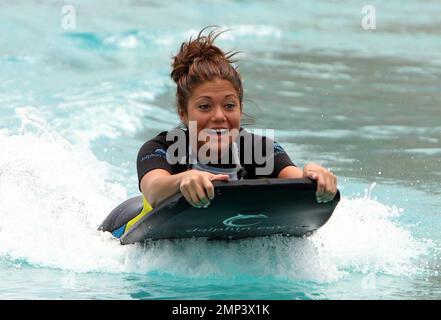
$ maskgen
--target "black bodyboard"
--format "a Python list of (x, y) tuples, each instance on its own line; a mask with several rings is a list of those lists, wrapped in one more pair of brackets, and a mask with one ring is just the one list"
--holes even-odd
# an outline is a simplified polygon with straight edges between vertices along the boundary
[[(218, 240), (229, 240), (278, 234), (301, 237), (312, 233), (326, 223), (331, 216), (340, 199), (339, 191), (332, 201), (325, 203), (317, 203), (315, 194), (317, 187), (316, 182), (308, 179), (258, 179), (223, 182), (217, 181), (213, 183), (215, 188), (215, 196), (207, 208), (194, 208), (186, 200), (181, 193), (175, 195), (164, 201), (148, 214), (135, 223), (131, 229), (121, 236), (121, 244), (128, 244), (150, 240), (201, 237)], [(137, 208), (142, 207), (142, 196), (126, 200), (133, 202), (131, 207)]]

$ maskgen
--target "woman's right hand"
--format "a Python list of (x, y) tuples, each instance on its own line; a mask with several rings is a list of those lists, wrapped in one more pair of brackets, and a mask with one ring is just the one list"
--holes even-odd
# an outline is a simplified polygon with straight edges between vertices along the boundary
[(207, 172), (196, 170), (189, 170), (183, 173), (179, 186), (181, 192), (189, 203), (194, 207), (199, 208), (203, 207), (206, 208), (210, 204), (210, 200), (214, 199), (214, 187), (212, 181), (218, 180), (219, 181), (229, 181), (229, 175), (218, 174), (214, 174)]

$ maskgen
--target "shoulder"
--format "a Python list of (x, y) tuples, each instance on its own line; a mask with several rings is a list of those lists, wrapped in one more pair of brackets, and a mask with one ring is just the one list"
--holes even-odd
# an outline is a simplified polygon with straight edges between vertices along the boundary
[(171, 130), (161, 132), (151, 139), (145, 142), (140, 149), (140, 150), (151, 147), (152, 146), (161, 146), (165, 148), (167, 148), (181, 138), (185, 139), (186, 137), (186, 133), (183, 129), (176, 128)]
[(137, 160), (138, 165), (142, 165), (145, 163), (149, 163), (154, 159), (160, 161), (168, 161), (170, 165), (178, 164), (183, 164), (186, 160), (188, 141), (188, 131), (180, 128), (175, 128), (168, 131), (161, 132), (151, 139), (145, 142), (138, 151)]
[(157, 144), (167, 144), (166, 136), (167, 136), (168, 131), (165, 131), (161, 132), (154, 137), (144, 143), (143, 146), (150, 144), (156, 143)]
[(249, 144), (255, 146), (261, 146), (264, 148), (269, 148), (273, 149), (273, 147), (276, 152), (279, 148), (283, 150), (279, 143), (274, 140), (274, 131), (262, 130), (258, 129), (251, 132), (245, 129), (241, 128), (239, 135), (239, 142), (245, 145)]
[(147, 141), (143, 143), (138, 153), (139, 154), (154, 147), (162, 147), (160, 146), (166, 147), (166, 131), (160, 133), (159, 134)]
[(144, 143), (140, 148), (138, 152), (138, 160), (142, 162), (143, 161), (152, 158), (166, 158), (167, 151), (169, 147), (179, 139), (181, 138), (185, 139), (186, 135), (185, 131), (181, 129), (171, 129), (173, 130), (165, 131), (161, 132), (154, 137)]

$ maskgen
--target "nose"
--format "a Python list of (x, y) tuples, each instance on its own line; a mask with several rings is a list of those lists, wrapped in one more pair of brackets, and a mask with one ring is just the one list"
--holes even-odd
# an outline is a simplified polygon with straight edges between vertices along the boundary
[(217, 106), (214, 110), (211, 121), (212, 120), (214, 122), (222, 122), (226, 120), (226, 119), (223, 108), (221, 106)]

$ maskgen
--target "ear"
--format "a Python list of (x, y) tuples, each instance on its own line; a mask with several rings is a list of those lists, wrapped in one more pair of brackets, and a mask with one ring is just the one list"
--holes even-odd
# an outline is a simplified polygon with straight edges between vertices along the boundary
[(188, 117), (186, 111), (185, 111), (181, 109), (177, 112), (179, 113), (180, 120), (181, 118), (181, 122), (187, 126), (188, 126)]

